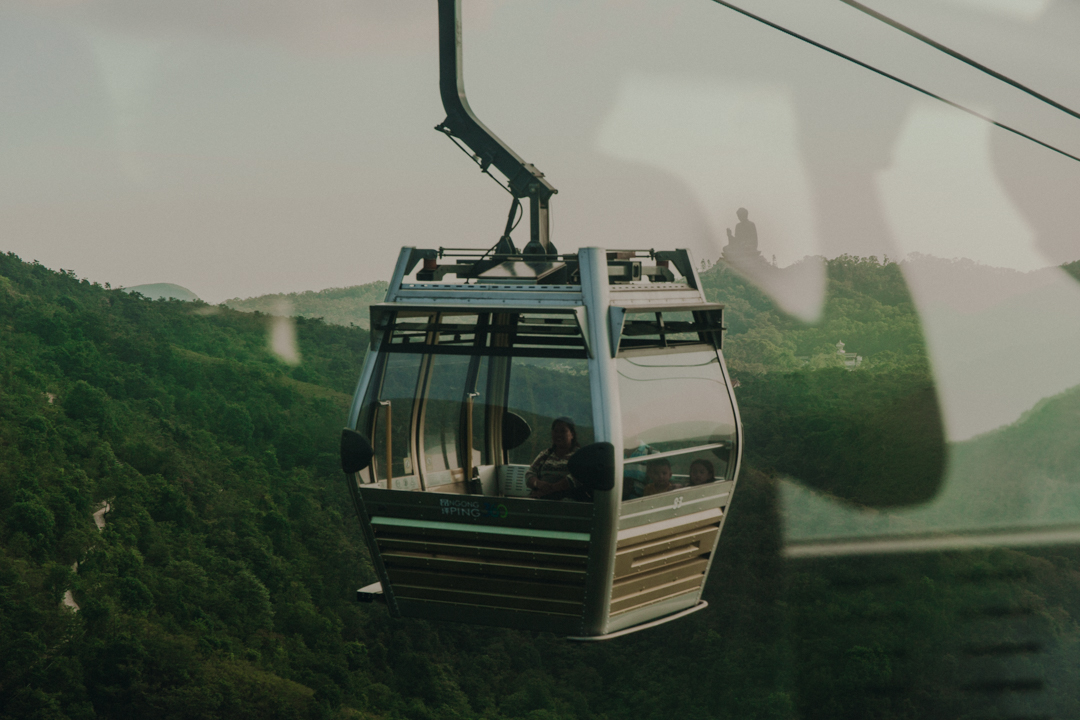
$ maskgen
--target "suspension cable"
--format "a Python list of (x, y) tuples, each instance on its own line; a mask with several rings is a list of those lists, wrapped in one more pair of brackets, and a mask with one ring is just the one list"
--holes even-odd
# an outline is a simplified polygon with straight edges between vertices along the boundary
[(741, 8), (725, 0), (711, 0), (716, 3), (767, 26), (877, 74), (968, 114), (1075, 161), (1080, 162), (1080, 158), (1023, 132), (995, 120), (972, 109), (938, 95), (921, 87), (809, 38)]
[(976, 61), (881, 13), (855, 0), (841, 0), (839, 1), (882, 22), (962, 62), (1043, 102), (1075, 118), (1080, 120), (1080, 113)]

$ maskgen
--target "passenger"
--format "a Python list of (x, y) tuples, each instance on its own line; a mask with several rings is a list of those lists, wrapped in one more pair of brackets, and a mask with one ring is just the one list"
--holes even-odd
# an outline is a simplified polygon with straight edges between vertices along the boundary
[(588, 491), (577, 484), (568, 471), (568, 460), (580, 446), (578, 441), (575, 423), (569, 417), (559, 417), (553, 421), (551, 429), (552, 445), (537, 456), (526, 473), (526, 485), (532, 491), (528, 497), (555, 500), (567, 499), (592, 500)]
[[(645, 468), (642, 463), (624, 463), (623, 501), (642, 497), (647, 480)], [(644, 443), (640, 443), (635, 449), (625, 451), (625, 458), (639, 458), (656, 452), (653, 448)]]
[(643, 495), (647, 496), (661, 493), (676, 489), (676, 486), (671, 482), (672, 472), (670, 464), (667, 458), (660, 458), (646, 463), (646, 483)]
[(691, 464), (689, 470), (689, 486), (695, 486), (713, 482), (715, 479), (715, 470), (711, 461), (704, 459), (696, 459)]

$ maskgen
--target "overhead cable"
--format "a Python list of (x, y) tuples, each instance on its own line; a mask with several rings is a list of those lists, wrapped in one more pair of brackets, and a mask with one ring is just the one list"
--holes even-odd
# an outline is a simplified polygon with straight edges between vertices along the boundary
[(767, 26), (859, 66), (952, 107), (982, 120), (1070, 159), (1080, 162), (1080, 158), (1023, 132), (995, 120), (972, 109), (938, 95), (921, 87), (800, 34), (741, 8), (725, 0), (711, 0), (716, 3)]
[(989, 75), (998, 80), (1010, 85), (1075, 118), (1080, 119), (1079, 113), (1032, 89), (938, 42), (915, 30), (855, 0), (839, 0), (843, 3), (872, 17), (982, 72)]

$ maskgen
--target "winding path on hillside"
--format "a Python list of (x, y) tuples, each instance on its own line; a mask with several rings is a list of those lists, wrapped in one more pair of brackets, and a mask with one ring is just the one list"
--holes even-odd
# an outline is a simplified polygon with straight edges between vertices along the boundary
[[(107, 501), (103, 501), (92, 515), (93, 519), (99, 531), (102, 532), (106, 525), (105, 514), (110, 511), (111, 507)], [(63, 597), (62, 604), (76, 612), (80, 610), (79, 605), (75, 602), (71, 589), (67, 589)], [(76, 561), (72, 566), (72, 571), (77, 572), (79, 563)]]

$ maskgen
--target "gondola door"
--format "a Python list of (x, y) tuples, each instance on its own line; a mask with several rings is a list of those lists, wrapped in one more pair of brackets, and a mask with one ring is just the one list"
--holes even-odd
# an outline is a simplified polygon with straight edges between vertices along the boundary
[(379, 382), (368, 405), (368, 420), (375, 455), (369, 471), (371, 482), (388, 489), (413, 490), (421, 488), (420, 479), (416, 472), (416, 450), (413, 431), (422, 372), (422, 356), (411, 354), (386, 354), (380, 358), (380, 366), (377, 370)]

